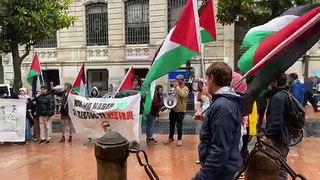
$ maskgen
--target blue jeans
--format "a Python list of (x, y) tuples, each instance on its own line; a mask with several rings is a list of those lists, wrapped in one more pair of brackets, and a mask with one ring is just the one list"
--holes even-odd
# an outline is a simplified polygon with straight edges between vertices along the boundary
[(32, 139), (31, 124), (29, 119), (27, 118), (26, 119), (25, 135), (25, 141), (31, 141)]
[(154, 122), (156, 117), (151, 114), (147, 114), (149, 115), (146, 115), (146, 130), (147, 138), (153, 138), (153, 130)]

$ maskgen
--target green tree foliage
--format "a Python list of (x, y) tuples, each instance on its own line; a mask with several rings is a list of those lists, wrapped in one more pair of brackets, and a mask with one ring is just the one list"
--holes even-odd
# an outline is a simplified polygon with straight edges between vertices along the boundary
[(309, 4), (315, 2), (314, 0), (218, 0), (217, 15), (217, 21), (225, 25), (231, 24), (237, 20), (241, 25), (250, 27), (259, 25), (263, 24), (276, 17), (286, 10), (297, 5)]
[[(7, 52), (11, 52), (12, 54), (14, 70), (14, 88), (17, 89), (22, 86), (21, 77), (21, 65), (23, 60), (29, 55), (31, 47), (45, 38), (52, 37), (54, 33), (61, 29), (66, 28), (73, 24), (76, 18), (68, 15), (68, 9), (72, 2), (71, 0), (0, 0), (0, 50)], [(19, 46), (23, 46), (26, 50), (23, 53), (19, 54)]]

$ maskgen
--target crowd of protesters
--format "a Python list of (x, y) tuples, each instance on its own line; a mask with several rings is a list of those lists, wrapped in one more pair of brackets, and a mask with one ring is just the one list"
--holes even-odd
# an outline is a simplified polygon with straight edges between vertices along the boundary
[[(213, 63), (206, 71), (207, 81), (206, 79), (207, 86), (202, 86), (199, 90), (197, 100), (201, 102), (202, 112), (197, 112), (194, 117), (195, 120), (202, 120), (200, 131), (199, 159), (196, 163), (201, 165), (200, 170), (193, 179), (223, 179), (227, 180), (232, 179), (242, 165), (243, 161), (249, 154), (248, 145), (249, 135), (248, 122), (248, 118), (243, 115), (243, 104), (244, 94), (247, 89), (246, 83), (237, 83), (242, 76), (235, 72), (225, 63)], [(291, 133), (287, 125), (289, 96), (290, 92), (304, 107), (309, 102), (313, 107), (315, 112), (318, 112), (317, 97), (320, 88), (317, 78), (311, 78), (304, 83), (300, 82), (296, 74), (283, 74), (273, 81), (265, 92), (261, 94), (261, 98), (257, 101), (258, 107), (258, 130), (261, 130), (262, 122), (266, 121), (263, 129), (265, 136), (262, 140), (270, 144), (279, 150), (281, 157), (286, 160), (289, 152), (289, 146), (291, 139)], [(160, 101), (162, 92), (161, 86), (157, 86), (154, 96), (154, 100), (151, 112), (153, 112), (151, 118), (147, 118), (147, 128), (150, 123), (151, 131), (147, 129), (147, 144), (157, 144), (152, 135), (153, 122), (155, 118), (164, 104)], [(287, 173), (282, 166), (278, 177), (281, 180), (287, 179)], [(170, 127), (170, 132), (169, 139), (163, 144), (167, 145), (174, 141), (173, 136), (173, 131)], [(182, 125), (177, 125), (178, 133), (177, 145), (182, 146), (182, 136), (179, 136), (179, 129)], [(179, 117), (169, 118), (171, 128), (180, 119)], [(205, 84), (204, 80), (197, 80), (197, 84)], [(180, 77), (176, 77), (179, 83)], [(170, 114), (175, 111), (171, 109)], [(183, 119), (184, 115), (180, 117)]]
[[(62, 90), (60, 86), (59, 88), (55, 88), (53, 82), (50, 82), (48, 87), (45, 85), (41, 86), (40, 90), (36, 91), (32, 98), (29, 94), (27, 88), (24, 87), (20, 88), (18, 94), (10, 87), (10, 97), (6, 94), (1, 95), (1, 98), (12, 99), (20, 99), (26, 101), (26, 111), (25, 140), (24, 142), (14, 143), (15, 144), (28, 144), (31, 142), (38, 142), (41, 144), (47, 144), (51, 142), (52, 138), (52, 122), (54, 114), (59, 114), (61, 121), (61, 137), (60, 142), (62, 143), (66, 141), (70, 143), (72, 142), (75, 131), (72, 121), (69, 116), (68, 96), (72, 89), (72, 83), (65, 83)], [(88, 94), (88, 98), (100, 98), (102, 97), (97, 86), (93, 86)], [(139, 91), (141, 86), (141, 81), (138, 76), (134, 76), (132, 80), (133, 84), (132, 88), (129, 90), (134, 90)], [(109, 86), (108, 92), (111, 93), (115, 91), (117, 87), (113, 84)], [(117, 97), (129, 96), (126, 92), (121, 92)], [(92, 138), (88, 137), (88, 138), (91, 143)], [(68, 136), (66, 137), (66, 132)], [(156, 142), (153, 138), (149, 138), (154, 140)]]
[[(67, 142), (72, 142), (72, 136), (75, 131), (71, 120), (68, 113), (68, 96), (73, 86), (69, 83), (65, 83), (62, 91), (53, 88), (53, 84), (50, 83), (50, 86), (41, 86), (40, 90), (35, 92), (34, 97), (28, 95), (27, 88), (21, 87), (17, 93), (10, 87), (10, 96), (2, 96), (2, 98), (11, 99), (20, 99), (26, 101), (26, 109), (25, 142), (14, 143), (17, 144), (28, 144), (33, 141), (34, 142), (38, 142), (41, 144), (47, 144), (51, 142), (52, 136), (52, 122), (54, 114), (60, 114), (61, 124), (61, 137), (60, 141), (61, 143), (66, 141), (65, 134), (66, 130), (68, 133), (68, 137)], [(91, 90), (90, 97), (99, 97), (99, 92), (98, 88), (94, 86)], [(60, 101), (57, 108), (56, 99), (59, 97)], [(56, 110), (59, 109), (59, 112)]]
[[(201, 104), (202, 111), (195, 114), (194, 119), (202, 121), (200, 131), (200, 141), (198, 149), (200, 170), (193, 179), (223, 179), (227, 180), (232, 179), (241, 166), (248, 153), (248, 119), (244, 114), (243, 108), (245, 95), (247, 88), (245, 81), (238, 83), (242, 76), (237, 73), (232, 71), (231, 67), (222, 62), (216, 62), (211, 64), (206, 71), (207, 80), (198, 80), (198, 85), (202, 84), (199, 90), (197, 99)], [(258, 100), (258, 115), (259, 127), (266, 120), (265, 129), (264, 127), (265, 136), (263, 140), (269, 143), (279, 150), (281, 158), (287, 159), (291, 135), (287, 125), (287, 109), (289, 101), (288, 94), (292, 94), (297, 99), (301, 105), (306, 106), (308, 101), (313, 106), (314, 112), (318, 112), (318, 94), (320, 90), (319, 79), (315, 77), (310, 78), (303, 83), (299, 79), (297, 74), (293, 73), (288, 75), (283, 74), (273, 81)], [(71, 120), (68, 114), (68, 96), (72, 88), (71, 83), (65, 83), (63, 91), (58, 91), (46, 86), (41, 86), (41, 91), (37, 92), (34, 98), (29, 97), (26, 88), (19, 88), (19, 96), (11, 89), (11, 96), (5, 98), (12, 98), (25, 100), (27, 105), (26, 116), (25, 144), (31, 141), (39, 141), (40, 144), (50, 143), (52, 136), (52, 117), (56, 110), (54, 95), (55, 96), (61, 97), (60, 113), (62, 122), (61, 127), (61, 143), (66, 141), (65, 131), (68, 130), (68, 137), (67, 142), (72, 142), (72, 136), (75, 131)], [(174, 138), (175, 126), (177, 129), (177, 146), (182, 146), (182, 128), (187, 106), (187, 101), (189, 90), (182, 75), (178, 75), (173, 86), (174, 92), (177, 99), (177, 105), (171, 109), (169, 114), (170, 128), (169, 136), (163, 145), (168, 145), (174, 142)], [(151, 111), (146, 117), (147, 144), (153, 145), (158, 143), (153, 134), (153, 128), (155, 119), (159, 116), (159, 112), (166, 109), (163, 94), (163, 87), (160, 85), (156, 85)], [(101, 98), (98, 88), (94, 86), (89, 93), (90, 98)], [(135, 76), (133, 79), (134, 85), (131, 90), (140, 90), (141, 84), (139, 77)], [(279, 176), (280, 180), (287, 179), (287, 174), (282, 167)], [(120, 92), (118, 97), (122, 96)], [(34, 131), (32, 134), (32, 126)]]

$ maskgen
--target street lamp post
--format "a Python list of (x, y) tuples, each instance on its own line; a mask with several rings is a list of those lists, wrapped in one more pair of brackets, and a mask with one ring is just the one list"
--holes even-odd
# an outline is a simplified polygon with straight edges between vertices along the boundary
[[(189, 110), (193, 111), (195, 109), (194, 104), (193, 92), (191, 88), (189, 86), (189, 93), (187, 105), (187, 110)], [(191, 73), (191, 68), (192, 70), (191, 64), (191, 60), (188, 60), (186, 63), (186, 79), (189, 79), (192, 74)]]

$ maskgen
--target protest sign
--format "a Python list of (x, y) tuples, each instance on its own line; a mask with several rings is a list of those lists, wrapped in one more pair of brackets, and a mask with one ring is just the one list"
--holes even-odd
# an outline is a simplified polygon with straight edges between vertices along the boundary
[(0, 142), (21, 142), (25, 141), (25, 135), (26, 115), (26, 101), (24, 100), (12, 99), (0, 99)]
[(102, 123), (109, 123), (112, 130), (118, 131), (121, 135), (125, 137), (130, 141), (134, 140), (139, 141), (140, 131), (140, 121), (139, 117), (140, 103), (140, 94), (122, 98), (88, 98), (71, 94), (70, 94), (68, 98), (69, 110), (69, 115), (78, 134), (84, 135), (89, 138), (99, 138), (105, 133), (103, 128), (101, 126)]

